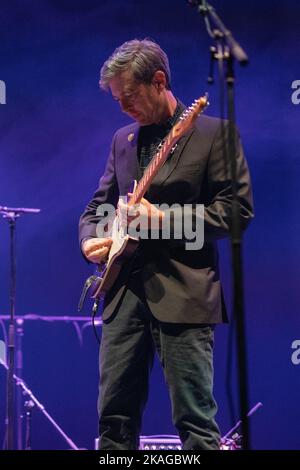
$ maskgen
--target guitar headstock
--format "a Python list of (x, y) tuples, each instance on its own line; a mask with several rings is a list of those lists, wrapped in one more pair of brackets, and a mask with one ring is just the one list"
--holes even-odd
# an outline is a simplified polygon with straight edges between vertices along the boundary
[(173, 136), (176, 136), (176, 138), (179, 138), (187, 132), (193, 125), (198, 116), (209, 106), (208, 97), (207, 92), (205, 95), (195, 100), (189, 108), (187, 108), (181, 116), (179, 121), (173, 128)]

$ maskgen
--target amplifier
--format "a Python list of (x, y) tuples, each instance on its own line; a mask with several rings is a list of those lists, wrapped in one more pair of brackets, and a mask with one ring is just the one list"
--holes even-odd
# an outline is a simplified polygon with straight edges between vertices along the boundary
[[(182, 450), (182, 445), (180, 440), (178, 436), (174, 435), (152, 435), (150, 436), (140, 436), (140, 443), (139, 450)], [(229, 438), (222, 438), (221, 441), (220, 450), (236, 450), (240, 449), (240, 435), (236, 434)], [(98, 437), (95, 440), (95, 449), (98, 450)]]
[[(172, 435), (154, 435), (152, 436), (140, 436), (140, 443), (139, 450), (181, 450), (182, 448), (181, 442), (178, 436)], [(98, 443), (99, 439), (97, 437), (95, 440), (95, 450), (98, 450)]]
[(139, 449), (142, 450), (182, 450), (182, 445), (180, 440), (178, 436), (172, 435), (155, 435), (151, 436), (140, 436), (140, 445)]

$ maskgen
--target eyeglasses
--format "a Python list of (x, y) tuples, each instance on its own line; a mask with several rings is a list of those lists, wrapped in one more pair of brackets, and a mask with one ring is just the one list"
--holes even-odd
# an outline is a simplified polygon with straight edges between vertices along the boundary
[(118, 102), (124, 101), (128, 102), (132, 102), (131, 103), (136, 100), (140, 93), (140, 90), (138, 89), (134, 90), (129, 90), (121, 94), (119, 97), (113, 96), (113, 99)]

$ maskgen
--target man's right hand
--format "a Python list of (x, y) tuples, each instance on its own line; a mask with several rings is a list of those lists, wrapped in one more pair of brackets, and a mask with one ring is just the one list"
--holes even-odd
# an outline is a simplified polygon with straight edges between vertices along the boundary
[(94, 263), (98, 263), (105, 262), (108, 256), (112, 242), (112, 238), (92, 238), (83, 242), (82, 249), (83, 253), (88, 260)]

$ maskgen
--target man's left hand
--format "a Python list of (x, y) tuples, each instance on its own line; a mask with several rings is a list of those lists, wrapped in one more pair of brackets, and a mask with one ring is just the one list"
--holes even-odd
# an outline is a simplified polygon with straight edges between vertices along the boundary
[[(120, 200), (118, 204), (118, 215), (120, 219), (122, 224), (129, 226), (132, 221), (138, 218), (138, 225), (140, 230), (157, 229), (161, 229), (164, 216), (164, 212), (160, 210), (154, 205), (150, 203), (146, 198), (142, 198), (139, 204), (131, 205)], [(132, 193), (128, 193), (129, 199), (132, 195)]]

